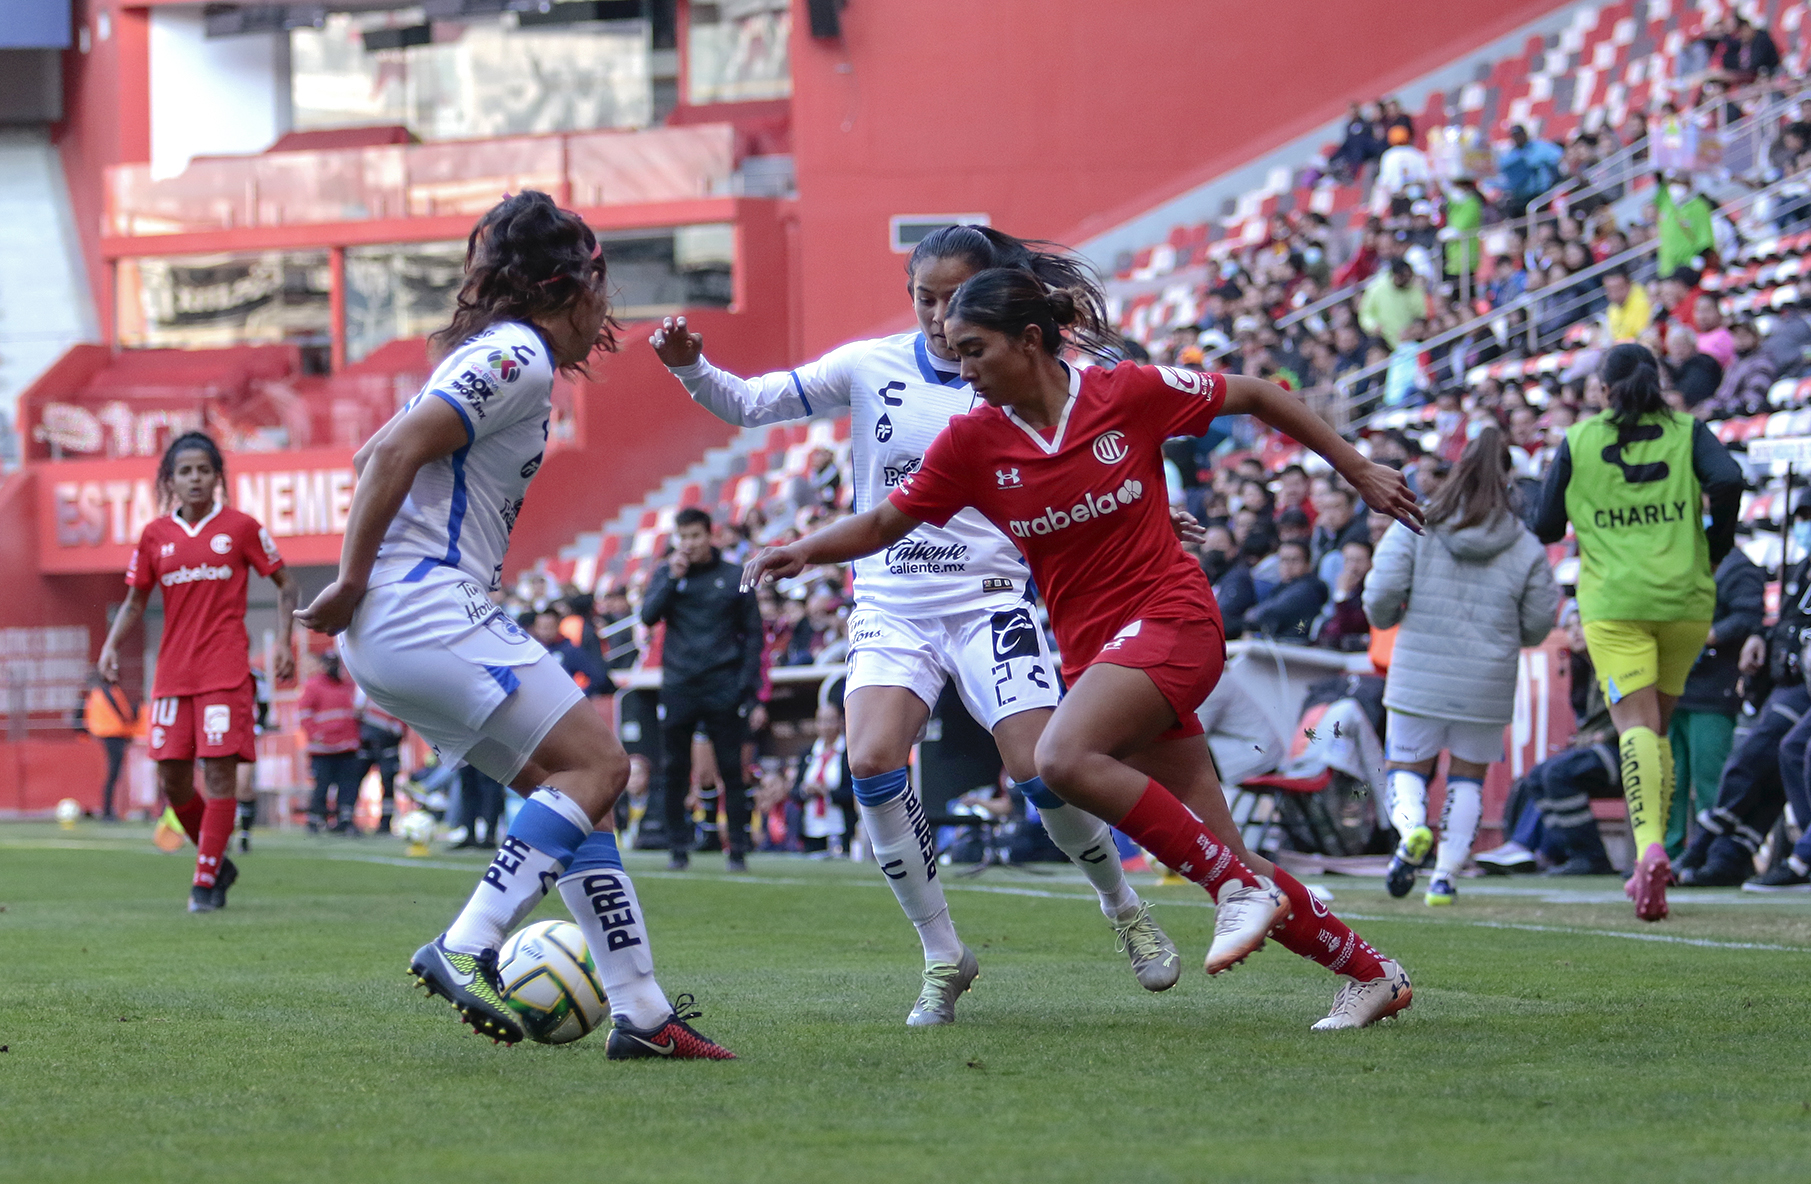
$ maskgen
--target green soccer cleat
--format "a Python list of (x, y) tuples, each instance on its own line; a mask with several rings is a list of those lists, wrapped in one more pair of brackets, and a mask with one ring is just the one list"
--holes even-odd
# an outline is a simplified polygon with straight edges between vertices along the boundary
[(1452, 905), (1456, 899), (1456, 891), (1451, 876), (1436, 873), (1423, 899), (1426, 905), (1435, 907)]
[(955, 1022), (954, 1008), (959, 996), (969, 990), (979, 974), (978, 962), (972, 950), (963, 945), (959, 964), (932, 963), (925, 967), (921, 993), (906, 1022), (908, 1026), (940, 1026)]
[(496, 950), (487, 950), (477, 955), (446, 950), (443, 935), (416, 951), (408, 972), (432, 994), (448, 1000), (463, 1022), (471, 1026), (476, 1034), (488, 1036), (497, 1042), (512, 1045), (523, 1040), (524, 1033), (514, 1014), (501, 997)]
[(1141, 901), (1135, 914), (1128, 922), (1113, 924), (1120, 938), (1119, 949), (1128, 954), (1137, 981), (1146, 991), (1159, 992), (1172, 988), (1180, 978), (1181, 964), (1176, 945), (1150, 916), (1149, 905)]
[(1405, 897), (1413, 887), (1418, 869), (1432, 847), (1433, 837), (1431, 830), (1425, 826), (1412, 828), (1402, 839), (1386, 870), (1386, 887), (1392, 897)]

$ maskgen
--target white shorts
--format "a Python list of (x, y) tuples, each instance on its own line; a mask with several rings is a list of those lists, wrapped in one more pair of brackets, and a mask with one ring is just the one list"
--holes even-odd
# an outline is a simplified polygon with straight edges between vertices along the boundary
[(1056, 666), (1030, 604), (1019, 602), (920, 619), (905, 618), (879, 608), (858, 608), (848, 620), (849, 672), (845, 693), (867, 686), (907, 687), (933, 711), (946, 682), (952, 679), (971, 717), (991, 731), (1001, 719), (1030, 709), (1055, 708), (1059, 700)]
[(552, 655), (490, 602), (483, 588), (451, 569), (436, 569), (418, 582), (390, 584), (368, 591), (338, 643), (346, 669), (375, 704), (415, 728), (446, 764), (462, 759), (503, 784), (511, 784), (556, 722), (584, 697), (575, 682)]
[(1454, 758), (1476, 764), (1492, 764), (1505, 760), (1505, 725), (1446, 720), (1407, 714), (1389, 708), (1387, 715), (1386, 758), (1392, 762), (1417, 763), (1436, 757), (1443, 750), (1451, 753)]

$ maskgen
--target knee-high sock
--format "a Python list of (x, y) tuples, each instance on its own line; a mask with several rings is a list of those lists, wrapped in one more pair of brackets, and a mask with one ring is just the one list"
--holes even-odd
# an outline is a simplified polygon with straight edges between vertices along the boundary
[(181, 806), (172, 806), (171, 808), (184, 832), (190, 840), (199, 846), (201, 841), (201, 825), (205, 810), (205, 799), (201, 794), (197, 793)]
[(1381, 954), (1335, 915), (1298, 880), (1279, 866), (1274, 871), (1274, 882), (1289, 896), (1293, 914), (1276, 936), (1279, 943), (1292, 952), (1309, 959), (1336, 973), (1348, 975), (1360, 981), (1370, 981), (1382, 976)]
[(1388, 772), (1388, 781), (1390, 792), (1390, 813), (1392, 824), (1402, 839), (1406, 839), (1411, 830), (1426, 826), (1427, 778), (1420, 774), (1407, 769), (1395, 769)]
[(445, 940), (448, 949), (473, 954), (498, 947), (507, 935), (541, 902), (552, 882), (565, 870), (593, 828), (588, 816), (578, 804), (553, 787), (541, 787), (530, 795), (462, 912), (449, 928)]
[(661, 1024), (673, 1010), (656, 981), (644, 916), (631, 880), (623, 870), (615, 836), (609, 832), (594, 832), (580, 847), (565, 875), (558, 881), (561, 896), (583, 933), (609, 1000), (612, 1015), (639, 1029)]
[(1079, 808), (1068, 804), (1046, 787), (1040, 777), (1018, 784), (1017, 788), (1037, 807), (1040, 819), (1051, 839), (1084, 873), (1099, 895), (1102, 912), (1109, 920), (1117, 923), (1138, 910), (1139, 898), (1127, 881), (1107, 823)]
[(211, 888), (215, 885), (221, 862), (233, 830), (236, 816), (236, 799), (230, 798), (207, 798), (203, 807), (197, 844), (198, 850), (195, 873), (192, 882), (195, 886)]
[(1129, 813), (1119, 822), (1119, 828), (1169, 867), (1206, 890), (1216, 900), (1226, 885), (1258, 886), (1258, 877), (1208, 831), (1204, 824), (1161, 784), (1148, 779), (1145, 791)]
[(955, 964), (960, 961), (962, 945), (953, 926), (937, 871), (934, 841), (917, 794), (910, 786), (908, 769), (904, 767), (872, 778), (854, 778), (852, 788), (873, 852), (900, 905), (918, 932), (927, 963)]
[(1628, 808), (1637, 858), (1644, 854), (1650, 844), (1663, 843), (1670, 802), (1664, 771), (1659, 737), (1649, 728), (1638, 726), (1622, 731), (1620, 743), (1623, 788)]
[(1470, 855), (1482, 812), (1482, 782), (1467, 778), (1448, 777), (1436, 862), (1436, 875), (1456, 875)]

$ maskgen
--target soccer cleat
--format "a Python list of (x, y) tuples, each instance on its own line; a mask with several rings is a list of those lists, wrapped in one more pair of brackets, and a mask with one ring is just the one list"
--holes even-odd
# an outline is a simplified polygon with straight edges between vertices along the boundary
[(1451, 876), (1437, 873), (1433, 878), (1427, 891), (1424, 896), (1424, 903), (1429, 906), (1446, 906), (1455, 903), (1456, 891)]
[(1391, 896), (1398, 898), (1405, 897), (1413, 887), (1418, 868), (1432, 846), (1433, 836), (1429, 828), (1424, 826), (1414, 828), (1403, 838), (1386, 871), (1386, 886)]
[(606, 1044), (606, 1059), (707, 1059), (720, 1060), (737, 1059), (734, 1053), (699, 1033), (686, 1022), (702, 1014), (690, 1009), (695, 1001), (691, 994), (683, 994), (674, 999), (674, 1010), (664, 1022), (649, 1029), (637, 1029), (619, 1020), (615, 1022)]
[(192, 885), (190, 898), (186, 910), (191, 913), (200, 913), (216, 911), (219, 907), (215, 900), (215, 888), (198, 885)]
[(1403, 967), (1393, 960), (1383, 959), (1380, 963), (1385, 973), (1377, 979), (1364, 983), (1348, 977), (1337, 993), (1332, 1008), (1327, 1016), (1313, 1025), (1311, 1030), (1322, 1031), (1355, 1029), (1362, 1028), (1407, 1009), (1412, 1003), (1412, 984)]
[(513, 1012), (502, 1000), (495, 950), (487, 950), (477, 955), (445, 949), (444, 934), (417, 951), (410, 962), (409, 973), (432, 994), (448, 1000), (463, 1022), (471, 1026), (475, 1033), (512, 1046), (522, 1040), (524, 1033)]
[(1657, 922), (1667, 917), (1669, 913), (1665, 890), (1672, 878), (1671, 867), (1663, 845), (1659, 843), (1650, 843), (1637, 864), (1632, 876), (1625, 884), (1625, 893), (1635, 904), (1636, 917), (1642, 921)]
[(670, 854), (666, 868), (670, 872), (689, 870), (689, 855), (684, 852), (675, 851)]
[(1172, 988), (1180, 978), (1181, 965), (1176, 946), (1151, 917), (1148, 904), (1141, 901), (1136, 912), (1126, 923), (1115, 923), (1114, 928), (1119, 936), (1119, 949), (1128, 954), (1137, 981), (1146, 991), (1159, 992)]
[(726, 871), (732, 873), (748, 873), (748, 867), (745, 855), (739, 853), (731, 852), (726, 858)]
[(1210, 976), (1228, 970), (1262, 947), (1268, 935), (1290, 918), (1291, 910), (1287, 896), (1266, 877), (1258, 876), (1256, 886), (1226, 886), (1216, 904), (1214, 938), (1203, 967)]
[(211, 891), (215, 908), (225, 908), (227, 901), (227, 891), (235, 884), (239, 874), (237, 867), (231, 859), (223, 856), (215, 884)]
[(1511, 840), (1494, 849), (1477, 854), (1474, 858), (1486, 875), (1502, 875), (1535, 871), (1536, 859), (1533, 853), (1521, 844)]
[(1799, 869), (1797, 857), (1789, 857), (1776, 863), (1768, 871), (1745, 882), (1742, 886), (1744, 890), (1755, 892), (1811, 892), (1811, 875)]
[(955, 1005), (959, 996), (969, 990), (979, 974), (978, 962), (972, 950), (964, 944), (958, 964), (929, 963), (924, 970), (921, 993), (906, 1021), (908, 1026), (937, 1026), (955, 1023)]
[(1734, 887), (1742, 885), (1756, 874), (1752, 852), (1733, 840), (1724, 838), (1712, 844), (1702, 863), (1694, 867), (1688, 867), (1679, 873), (1678, 881), (1681, 887), (1697, 888)]

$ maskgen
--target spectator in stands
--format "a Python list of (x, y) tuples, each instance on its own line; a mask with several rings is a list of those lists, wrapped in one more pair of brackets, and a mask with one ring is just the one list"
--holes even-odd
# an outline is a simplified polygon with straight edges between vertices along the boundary
[(1697, 332), (1696, 346), (1699, 351), (1715, 359), (1720, 366), (1726, 371), (1733, 359), (1735, 351), (1731, 332), (1725, 325), (1717, 298), (1713, 293), (1699, 293), (1694, 306), (1694, 322)]
[(1382, 339), (1387, 349), (1394, 349), (1400, 340), (1403, 330), (1426, 314), (1427, 296), (1424, 286), (1406, 261), (1398, 259), (1392, 262), (1388, 271), (1373, 278), (1367, 285), (1360, 303), (1359, 325), (1367, 333)]
[(1553, 628), (1560, 596), (1544, 549), (1516, 514), (1509, 497), (1508, 444), (1500, 429), (1486, 426), (1466, 448), (1452, 478), (1428, 506), (1428, 531), (1420, 535), (1396, 525), (1386, 534), (1364, 588), (1364, 608), (1375, 628), (1400, 625), (1386, 687), (1390, 814), (1401, 840), (1385, 881), (1392, 896), (1406, 896), (1434, 839), (1426, 824), (1426, 782), (1443, 750), (1451, 755), (1436, 868), (1425, 900), (1429, 905), (1452, 904), (1456, 876), (1469, 856), (1482, 810), (1482, 782), (1488, 765), (1503, 758), (1503, 732), (1512, 717), (1520, 649), (1541, 643)]
[(1702, 418), (1717, 419), (1758, 414), (1767, 408), (1769, 391), (1777, 376), (1776, 362), (1763, 347), (1759, 332), (1752, 320), (1742, 319), (1728, 327), (1734, 356), (1724, 370), (1723, 377), (1714, 396), (1693, 410)]
[(652, 580), (640, 613), (644, 624), (666, 623), (660, 710), (662, 744), (665, 757), (665, 808), (671, 854), (668, 867), (679, 871), (688, 866), (693, 837), (684, 801), (691, 779), (691, 739), (701, 724), (715, 749), (729, 818), (728, 870), (746, 871), (749, 804), (742, 777), (741, 752), (747, 717), (758, 701), (764, 630), (755, 594), (740, 591), (740, 567), (726, 562), (710, 543), (711, 517), (692, 506), (675, 515), (676, 546)]
[(800, 807), (800, 833), (804, 852), (841, 854), (855, 829), (853, 783), (846, 754), (843, 712), (835, 701), (827, 701), (819, 707), (816, 719), (816, 738), (809, 750), (800, 761), (792, 792)]
[(1315, 522), (1310, 539), (1311, 563), (1321, 581), (1330, 587), (1337, 585), (1341, 564), (1343, 547), (1352, 542), (1368, 542), (1368, 528), (1353, 490), (1343, 484), (1331, 484), (1314, 494)]
[(1741, 697), (1738, 693), (1740, 653), (1750, 637), (1762, 633), (1766, 576), (1739, 548), (1732, 548), (1716, 571), (1716, 601), (1712, 627), (1673, 713), (1669, 729), (1676, 784), (1667, 837), (1669, 856), (1683, 854), (1687, 818), (1714, 808), (1722, 769), (1731, 751)]
[[(353, 681), (344, 677), (338, 652), (329, 650), (317, 659), (317, 672), (307, 680), (297, 702), (297, 721), (305, 737), (315, 784), (311, 801), (308, 829), (312, 835), (330, 827), (333, 833), (355, 834), (353, 819), (358, 791), (360, 733)], [(330, 821), (328, 799), (331, 788), (337, 821)]]
[(1698, 349), (1696, 331), (1684, 324), (1675, 323), (1668, 326), (1664, 335), (1664, 348), (1660, 368), (1663, 390), (1676, 391), (1686, 409), (1693, 409), (1713, 396), (1721, 385), (1723, 370), (1716, 360)]
[(1356, 182), (1370, 162), (1381, 157), (1386, 146), (1378, 136), (1375, 117), (1355, 102), (1351, 105), (1341, 144), (1329, 159), (1329, 170), (1339, 183), (1350, 186)]
[(627, 587), (613, 584), (595, 604), (594, 627), (599, 637), (601, 654), (607, 670), (631, 669), (639, 657), (639, 650), (634, 641), (632, 626), (636, 618), (631, 607)]
[[(1258, 599), (1251, 566), (1263, 558), (1267, 544), (1264, 536), (1249, 539), (1243, 548), (1232, 541), (1230, 533), (1221, 528), (1211, 528), (1204, 549), (1204, 571), (1217, 547), (1225, 548), (1226, 559), (1219, 577), (1213, 581), (1215, 598), (1224, 619), (1239, 619), (1256, 604)], [(1224, 533), (1225, 539), (1220, 538), (1216, 531)]]
[(125, 689), (91, 673), (81, 718), (82, 728), (102, 745), (107, 761), (107, 771), (102, 792), (102, 821), (120, 821), (115, 809), (115, 792), (121, 769), (132, 739), (139, 731), (139, 712), (133, 708)]
[(381, 797), (380, 818), (375, 834), (386, 837), (393, 833), (395, 802), (395, 782), (400, 771), (402, 742), (408, 730), (405, 722), (371, 702), (361, 688), (354, 697), (359, 721), (360, 744), (358, 752), (359, 766), (354, 778), (361, 784), (366, 774), (373, 769), (378, 773)]
[(1404, 126), (1391, 126), (1384, 132), (1388, 145), (1380, 158), (1377, 178), (1373, 185), (1369, 211), (1376, 216), (1403, 217), (1409, 215), (1414, 202), (1425, 199), (1433, 190), (1435, 183), (1431, 166), (1425, 153), (1414, 147), (1412, 131)]
[(1248, 631), (1258, 633), (1275, 640), (1305, 643), (1310, 639), (1311, 626), (1328, 598), (1328, 587), (1312, 573), (1308, 543), (1291, 540), (1280, 544), (1277, 549), (1278, 585), (1272, 593), (1257, 603), (1235, 623), (1227, 621), (1228, 637), (1237, 637)]
[(1505, 192), (1500, 203), (1502, 215), (1509, 218), (1519, 218), (1525, 214), (1529, 202), (1553, 188), (1559, 180), (1559, 166), (1563, 153), (1557, 145), (1544, 141), (1531, 139), (1523, 125), (1514, 125), (1511, 130), (1511, 146), (1499, 159), (1499, 177)]
[(1482, 256), (1481, 242), (1477, 232), (1483, 224), (1484, 200), (1473, 177), (1462, 176), (1454, 179), (1446, 189), (1445, 227), (1451, 235), (1445, 247), (1445, 278), (1457, 287), (1461, 276), (1477, 272)]
[(1652, 310), (1644, 287), (1631, 282), (1626, 269), (1618, 267), (1605, 272), (1601, 281), (1607, 302), (1605, 330), (1609, 345), (1637, 341), (1652, 319)]
[(1423, 362), (1422, 340), (1429, 335), (1427, 320), (1418, 317), (1402, 330), (1397, 346), (1390, 352), (1384, 378), (1384, 404), (1389, 407), (1414, 406), (1424, 402), (1425, 392), (1431, 388), (1432, 381)]
[(1655, 195), (1655, 220), (1659, 241), (1657, 263), (1660, 276), (1672, 276), (1683, 267), (1701, 271), (1706, 263), (1704, 256), (1714, 248), (1715, 238), (1712, 223), (1712, 207), (1708, 199), (1694, 191), (1686, 174), (1662, 174)]
[(1353, 539), (1341, 547), (1342, 562), (1337, 575), (1331, 585), (1331, 600), (1317, 635), (1318, 644), (1335, 649), (1350, 651), (1362, 650), (1369, 642), (1370, 624), (1363, 610), (1362, 597), (1365, 580), (1371, 568), (1373, 548), (1368, 539)]
[(1498, 255), (1493, 263), (1492, 276), (1484, 291), (1484, 298), (1490, 309), (1495, 310), (1520, 297), (1527, 289), (1527, 273), (1519, 264), (1516, 257), (1509, 255)]
[(1720, 64), (1730, 83), (1738, 86), (1747, 85), (1758, 78), (1772, 76), (1781, 67), (1781, 60), (1777, 46), (1768, 31), (1745, 18), (1736, 16), (1731, 37), (1723, 44)]
[(1277, 479), (1277, 506), (1281, 509), (1300, 509), (1308, 518), (1311, 525), (1315, 520), (1317, 512), (1310, 494), (1310, 482), (1305, 469), (1299, 464), (1291, 463), (1280, 470)]
[(599, 657), (561, 634), (561, 617), (554, 608), (550, 607), (535, 614), (529, 631), (560, 663), (562, 667), (589, 698), (613, 694), (615, 689)]

